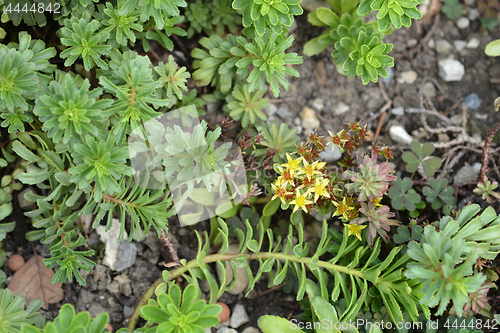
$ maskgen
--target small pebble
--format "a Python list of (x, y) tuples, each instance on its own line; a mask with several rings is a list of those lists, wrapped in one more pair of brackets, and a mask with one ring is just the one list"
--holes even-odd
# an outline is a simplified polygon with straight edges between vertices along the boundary
[(413, 84), (416, 80), (418, 76), (418, 75), (415, 71), (411, 70), (407, 71), (405, 71), (401, 72), (401, 76), (398, 80), (398, 83), (403, 84), (401, 83)]
[(472, 37), (474, 38), (470, 39), (467, 45), (467, 48), (470, 49), (474, 49), (478, 48), (480, 44), (480, 40), (478, 38)]
[(463, 102), (467, 105), (469, 109), (474, 109), (472, 110), (479, 108), (482, 102), (482, 101), (478, 96), (476, 93), (472, 93), (464, 98)]
[(469, 182), (476, 180), (479, 175), (479, 169), (476, 169), (474, 165), (470, 166), (468, 163), (464, 163), (466, 164), (460, 169), (459, 170), (454, 177), (453, 181), (454, 185), (456, 185)]
[(436, 45), (435, 41), (433, 40), (435, 39), (430, 39), (427, 44), (428, 47), (432, 49), (434, 49)]
[(295, 117), (297, 118), (294, 118), (294, 123), (296, 126), (300, 126), (301, 124), (301, 119), (299, 117)]
[(24, 259), (21, 255), (15, 254), (8, 259), (7, 264), (8, 268), (13, 272), (14, 272), (20, 269), (25, 263)]
[(33, 189), (29, 187), (28, 187), (23, 190), (17, 195), (19, 205), (22, 210), (27, 211), (32, 209), (35, 203), (30, 201), (27, 201), (25, 198), (25, 194), (30, 193), (28, 194), (33, 194), (35, 193)]
[(320, 122), (316, 115), (315, 111), (307, 107), (304, 107), (300, 113), (300, 116), (302, 120), (302, 126), (306, 133), (310, 133), (319, 128), (320, 126)]
[(128, 306), (124, 306), (123, 309), (123, 316), (126, 318), (130, 318), (132, 315), (134, 311), (134, 308)]
[(324, 151), (319, 154), (319, 157), (325, 161), (327, 163), (331, 163), (336, 161), (340, 159), (342, 155), (338, 146), (333, 147), (333, 143), (329, 143)]
[(246, 328), (241, 332), (244, 333), (259, 333), (262, 332), (258, 329), (254, 327), (250, 326)]
[(246, 323), (250, 320), (243, 305), (237, 303), (233, 309), (230, 321), (230, 326), (234, 328), (237, 328)]
[(470, 9), (468, 14), (468, 18), (472, 21), (478, 19), (481, 15), (477, 9), (473, 8), (474, 9)]
[(278, 109), (276, 105), (272, 103), (269, 106), (269, 107), (263, 109), (263, 110), (265, 114), (266, 112), (267, 116), (271, 116), (275, 114), (276, 113)]
[(441, 142), (449, 142), (450, 140), (449, 136), (447, 134), (443, 133), (439, 133), (438, 136), (438, 141)]
[(423, 87), (423, 94), (430, 98), (432, 98), (436, 97), (436, 89), (433, 83), (431, 82), (426, 82)]
[(439, 60), (438, 64), (439, 70), (439, 74), (442, 79), (447, 82), (461, 81), (465, 73), (465, 68), (463, 64), (457, 60), (450, 59)]
[(217, 302), (216, 304), (220, 305), (222, 308), (222, 310), (218, 317), (220, 319), (220, 323), (227, 321), (230, 317), (230, 310), (226, 304), (222, 302)]
[(398, 143), (403, 145), (410, 144), (413, 140), (413, 139), (402, 126), (397, 125), (393, 125), (389, 130), (389, 134), (392, 140)]
[(315, 98), (312, 102), (312, 106), (318, 111), (322, 111), (324, 107), (324, 103), (323, 103), (322, 99), (318, 98)]
[(387, 84), (388, 83), (394, 78), (394, 72), (392, 68), (393, 67), (387, 67), (386, 69), (388, 73), (389, 74), (387, 78), (381, 78), (382, 82)]
[(341, 102), (335, 107), (334, 114), (337, 115), (341, 115), (349, 111), (350, 107), (346, 104), (342, 102)]
[(285, 119), (285, 120), (289, 118), (294, 115), (289, 111), (289, 110), (282, 106), (280, 107), (279, 107), (276, 113), (280, 118)]
[(448, 54), (450, 51), (452, 47), (452, 46), (447, 40), (441, 39), (443, 40), (438, 40), (436, 43), (436, 52), (440, 54)]
[(457, 40), (453, 42), (454, 45), (457, 51), (462, 51), (466, 48), (467, 44), (467, 42), (465, 41), (459, 40)]
[(456, 25), (457, 25), (458, 28), (463, 30), (464, 29), (468, 28), (470, 24), (470, 22), (469, 18), (465, 17), (460, 17), (457, 21)]
[(405, 114), (404, 109), (403, 107), (395, 107), (397, 108), (392, 108), (391, 110), (391, 114), (398, 116), (403, 116)]
[(187, 232), (186, 228), (182, 227), (178, 229), (177, 234), (182, 237), (186, 235), (187, 233)]
[(237, 331), (231, 328), (224, 326), (222, 327), (220, 327), (217, 331), (217, 333), (238, 333)]
[(413, 39), (408, 40), (407, 45), (408, 48), (411, 48), (417, 45), (418, 43), (417, 39), (411, 38)]

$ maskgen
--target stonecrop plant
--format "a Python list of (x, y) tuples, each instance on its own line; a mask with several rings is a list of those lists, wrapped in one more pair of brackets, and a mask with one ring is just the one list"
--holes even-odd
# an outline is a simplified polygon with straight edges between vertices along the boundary
[[(344, 324), (362, 317), (373, 322), (419, 322), (443, 315), (485, 317), (492, 318), (488, 301), (498, 277), (492, 264), (500, 251), (500, 217), (491, 206), (499, 200), (498, 183), (484, 174), (468, 204), (458, 204), (456, 191), (442, 175), (441, 162), (430, 143), (413, 142), (402, 156), (406, 169), (392, 165), (393, 148), (371, 143), (367, 126), (355, 120), (339, 132), (324, 137), (314, 132), (301, 143), (298, 129), (272, 120), (266, 109), (291, 87), (290, 77), (298, 78), (302, 62), (292, 30), (295, 19), (304, 13), (301, 0), (111, 0), (18, 1), (0, 0), (0, 112), (1, 124), (0, 241), (6, 240), (19, 224), (14, 197), (25, 187), (24, 200), (33, 204), (24, 210), (26, 240), (46, 245), (50, 253), (42, 262), (55, 272), (51, 282), (75, 282), (84, 287), (94, 267), (104, 259), (82, 234), (81, 215), (93, 216), (87, 234), (101, 228), (117, 230), (117, 241), (141, 241), (152, 232), (159, 237), (169, 232), (169, 223), (188, 225), (198, 241), (195, 260), (181, 259), (175, 267), (162, 267), (162, 276), (145, 292), (126, 326), (116, 332), (157, 333), (203, 333), (218, 326), (221, 307), (214, 302), (237, 283), (226, 281), (226, 270), (245, 269), (249, 283), (244, 292), (247, 297), (260, 279), (266, 278), (269, 288), (280, 286), (302, 304), (301, 320), (308, 324), (323, 320)], [(304, 56), (318, 55), (331, 45), (333, 62), (342, 74), (366, 84), (388, 77), (395, 60), (389, 55), (394, 45), (383, 42), (384, 36), (422, 17), (418, 7), (424, 0), (327, 0), (329, 8), (321, 7), (306, 16), (311, 24), (326, 30), (303, 46)], [(77, 314), (70, 303), (62, 306), (57, 317), (46, 322), (38, 311), (43, 302), (36, 300), (25, 306), (24, 298), (3, 287), (8, 276), (0, 272), (0, 333), (103, 333), (110, 316), (104, 313), (92, 319), (86, 310)], [(304, 333), (283, 317), (264, 315), (257, 322), (263, 333)], [(321, 156), (332, 147), (343, 155), (335, 164), (325, 162)], [(310, 236), (307, 225), (318, 222), (321, 230)], [(201, 219), (208, 219), (207, 230), (192, 226)], [(207, 281), (210, 291), (202, 295), (200, 281)], [(314, 221), (305, 214), (319, 215), (321, 222)], [(217, 266), (222, 273), (217, 280), (213, 273)], [(339, 332), (312, 328), (308, 332)], [(349, 332), (365, 333), (364, 329), (351, 328)], [(228, 202), (216, 201), (225, 194)]]

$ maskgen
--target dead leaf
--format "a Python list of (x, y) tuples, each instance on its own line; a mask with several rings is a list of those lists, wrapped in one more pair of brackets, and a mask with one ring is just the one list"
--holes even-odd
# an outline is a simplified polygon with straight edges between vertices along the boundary
[(51, 269), (47, 268), (42, 261), (44, 258), (36, 254), (31, 259), (22, 266), (13, 276), (7, 288), (10, 289), (15, 296), (24, 295), (27, 304), (36, 298), (44, 301), (43, 309), (48, 310), (48, 304), (57, 303), (63, 299), (63, 292), (60, 281), (54, 284), (51, 284), (51, 280), (55, 274)]
[(426, 25), (430, 24), (431, 23), (431, 19), (436, 15), (439, 15), (441, 7), (441, 4), (439, 0), (431, 0), (431, 2), (429, 6), (428, 5), (427, 13), (422, 20), (423, 24)]

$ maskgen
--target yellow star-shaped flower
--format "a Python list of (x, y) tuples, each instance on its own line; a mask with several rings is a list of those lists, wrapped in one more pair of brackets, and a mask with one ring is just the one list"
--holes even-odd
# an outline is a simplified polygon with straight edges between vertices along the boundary
[(286, 156), (288, 161), (288, 163), (283, 164), (280, 166), (287, 168), (292, 176), (297, 172), (297, 174), (301, 174), (302, 173), (302, 169), (301, 165), (302, 157), (296, 158), (297, 159), (292, 159), (290, 155), (287, 152)]
[(362, 241), (361, 234), (361, 230), (365, 229), (367, 225), (349, 224), (347, 225), (348, 229), (348, 236), (354, 235), (355, 236), (361, 241)]
[(295, 205), (293, 212), (294, 214), (298, 209), (302, 209), (303, 211), (307, 213), (308, 211), (306, 207), (308, 205), (313, 203), (313, 202), (307, 199), (308, 191), (302, 194), (300, 192), (297, 188), (296, 193), (294, 200), (289, 203)]
[(333, 216), (338, 216), (342, 215), (344, 219), (345, 220), (349, 220), (349, 211), (354, 209), (354, 207), (349, 206), (349, 205), (346, 200), (346, 197), (344, 197), (341, 203), (335, 202), (337, 201), (332, 201), (332, 202), (336, 208), (336, 210)]
[(314, 202), (316, 202), (320, 196), (327, 197), (325, 198), (330, 198), (330, 196), (327, 189), (328, 183), (328, 179), (324, 179), (316, 178), (314, 187), (310, 188), (311, 192), (315, 193)]
[(311, 181), (312, 176), (321, 174), (321, 172), (317, 170), (324, 168), (325, 162), (322, 162), (316, 161), (312, 163), (308, 163), (304, 158), (303, 163), (304, 167), (303, 167), (302, 171), (309, 181), (310, 179)]
[(273, 183), (271, 184), (272, 188), (275, 193), (271, 200), (272, 201), (279, 197), (282, 203), (286, 205), (285, 196), (292, 193), (286, 190), (286, 185), (284, 186), (278, 183), (277, 181), (278, 184)]
[(382, 204), (380, 204), (380, 203), (383, 198), (384, 197), (381, 197), (377, 198), (370, 200), (375, 204), (373, 205), (377, 208), (382, 206)]

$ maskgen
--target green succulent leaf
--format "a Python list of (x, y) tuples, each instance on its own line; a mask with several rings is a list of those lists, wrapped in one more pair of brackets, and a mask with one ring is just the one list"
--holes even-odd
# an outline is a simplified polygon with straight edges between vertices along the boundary
[(102, 69), (107, 69), (108, 65), (100, 57), (104, 55), (108, 55), (111, 50), (111, 46), (103, 44), (109, 39), (109, 33), (98, 30), (101, 25), (98, 20), (92, 20), (89, 13), (80, 19), (74, 16), (69, 19), (64, 19), (64, 27), (60, 29), (61, 35), (61, 43), (69, 48), (60, 53), (61, 58), (66, 59), (64, 66), (71, 66), (78, 58), (82, 58), (85, 70), (89, 71), (96, 65)]
[(248, 92), (248, 86), (237, 85), (230, 96), (226, 97), (227, 106), (230, 111), (229, 114), (234, 120), (241, 120), (242, 126), (244, 128), (251, 124), (255, 124), (258, 120), (265, 121), (267, 118), (265, 114), (261, 111), (264, 108), (269, 106), (269, 100), (266, 98), (262, 98), (265, 92), (265, 91)]
[(270, 27), (276, 34), (282, 34), (284, 26), (290, 27), (294, 19), (293, 16), (300, 15), (304, 12), (301, 6), (300, 7), (301, 0), (233, 0), (232, 7), (236, 10), (241, 10), (243, 13), (243, 26), (248, 27), (253, 24), (255, 28), (256, 33), (261, 36), (266, 33), (266, 27)]
[(20, 52), (14, 49), (7, 49), (4, 45), (0, 45), (0, 110), (13, 112), (17, 107), (27, 112), (28, 106), (26, 99), (31, 97), (37, 91), (35, 86), (39, 81), (35, 69), (35, 64), (30, 61), (29, 52)]
[(76, 142), (82, 142), (84, 135), (90, 134), (97, 138), (101, 136), (99, 129), (94, 124), (101, 122), (108, 118), (113, 113), (108, 111), (113, 102), (111, 99), (98, 99), (102, 94), (102, 89), (99, 88), (90, 90), (90, 82), (86, 79), (83, 81), (77, 77), (73, 78), (70, 74), (65, 74), (60, 77), (59, 81), (52, 81), (49, 87), (48, 93), (37, 98), (36, 103), (33, 113), (38, 116), (43, 123), (43, 130), (47, 131), (49, 137), (53, 139), (55, 143), (62, 143), (68, 145), (72, 151)]

